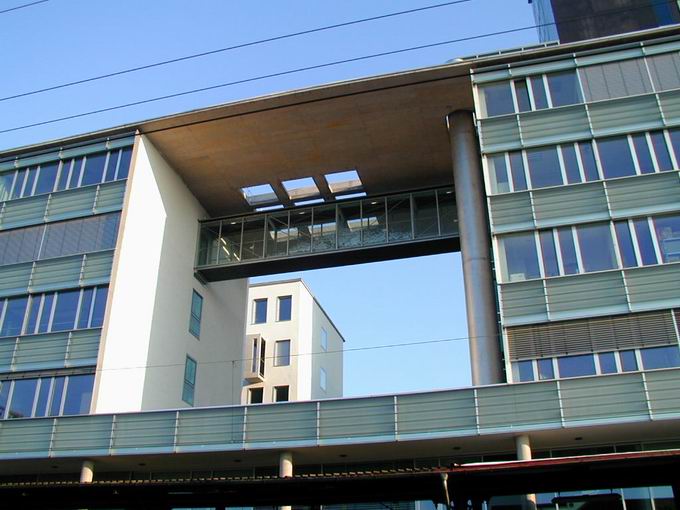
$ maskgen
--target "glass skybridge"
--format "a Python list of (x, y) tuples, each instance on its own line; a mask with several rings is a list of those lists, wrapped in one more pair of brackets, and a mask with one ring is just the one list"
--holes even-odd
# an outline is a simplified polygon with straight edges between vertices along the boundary
[(310, 206), (303, 206), (201, 221), (196, 272), (207, 281), (214, 281), (273, 273), (352, 264), (454, 251), (458, 249), (458, 225), (453, 187), (447, 187), (391, 195), (342, 200)]

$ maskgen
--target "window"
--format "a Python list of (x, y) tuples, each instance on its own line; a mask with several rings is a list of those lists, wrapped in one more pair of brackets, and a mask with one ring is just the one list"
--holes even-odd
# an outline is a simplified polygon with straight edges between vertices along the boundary
[(680, 215), (676, 216), (667, 216), (655, 218), (653, 221), (662, 259), (664, 263), (680, 261)]
[(65, 331), (75, 329), (75, 322), (80, 294), (80, 290), (71, 290), (69, 291), (61, 291), (56, 294), (56, 304), (54, 308), (54, 312), (52, 322), (51, 331)]
[(193, 407), (194, 404), (194, 399), (197, 364), (195, 360), (188, 356), (187, 355), (185, 363), (184, 377), (182, 393), (182, 400)]
[(289, 386), (275, 386), (274, 389), (274, 402), (285, 402), (289, 401)]
[(263, 403), (263, 389), (264, 388), (261, 387), (257, 388), (250, 388), (249, 391), (249, 403), (252, 404), (259, 404)]
[(197, 339), (200, 338), (200, 332), (202, 311), (203, 299), (201, 295), (193, 289), (192, 296), (189, 329), (190, 333), (194, 335)]
[(74, 375), (0, 381), (0, 419), (11, 419), (33, 417), (85, 414), (89, 413), (94, 379), (94, 374)]
[(557, 358), (559, 373), (560, 377), (565, 378), (594, 375), (596, 372), (593, 354), (588, 354), (586, 355), (580, 355), (561, 357)]
[(508, 114), (514, 112), (512, 93), (509, 82), (504, 82), (486, 85), (479, 88), (482, 96), (485, 113), (486, 117)]
[(517, 382), (524, 382), (533, 381), (535, 378), (534, 374), (533, 361), (529, 360), (524, 360), (526, 361), (521, 361), (516, 364), (515, 378)]
[(8, 418), (20, 418), (31, 417), (37, 384), (37, 379), (26, 379), (22, 380), (14, 380), (11, 402), (9, 406)]
[(503, 281), (508, 282), (518, 281), (540, 277), (540, 273), (535, 238), (533, 232), (508, 235), (501, 239), (502, 255), (502, 261)]
[(4, 315), (2, 326), (0, 329), (0, 337), (19, 335), (21, 332), (28, 300), (26, 296), (23, 297), (17, 297), (8, 299), (5, 304)]
[(64, 399), (63, 411), (62, 415), (72, 415), (85, 414), (89, 413), (89, 409), (91, 400), (94, 378), (93, 374), (70, 376), (67, 383)]
[(629, 350), (627, 351), (620, 351), (619, 354), (621, 364), (621, 368), (623, 372), (638, 371), (638, 366), (635, 351), (633, 350)]
[(514, 191), (526, 190), (528, 188), (526, 178), (523, 159), (521, 151), (517, 151), (509, 153), (510, 164), (513, 183)]
[(327, 391), (327, 374), (324, 368), (320, 368), (320, 378), (319, 378), (321, 390), (325, 392)]
[(579, 70), (586, 98), (589, 102), (629, 96), (651, 92), (652, 88), (643, 59), (640, 58), (584, 67)]
[(611, 269), (617, 266), (614, 248), (611, 235), (610, 224), (602, 224), (580, 225), (576, 227), (581, 254), (582, 259), (585, 272), (597, 271)]
[(506, 161), (504, 153), (488, 157), (487, 161), (488, 169), (488, 173), (490, 177), (490, 186), (492, 193), (504, 193), (510, 191), (510, 185), (508, 177)]
[(321, 329), (320, 340), (320, 344), (321, 348), (324, 352), (328, 350), (328, 334), (326, 329), (322, 327)]
[(555, 378), (553, 364), (552, 359), (537, 359), (538, 372), (539, 380), (546, 380)]
[(564, 71), (566, 72), (552, 73), (547, 75), (548, 85), (550, 91), (553, 107), (563, 106), (581, 103), (582, 99), (579, 84), (575, 71)]
[(637, 265), (635, 250), (628, 222), (626, 221), (619, 221), (614, 223), (620, 254), (624, 268), (633, 267)]
[(253, 313), (253, 324), (261, 324), (266, 323), (267, 319), (267, 298), (263, 299), (258, 299), (254, 300)]
[(287, 321), (291, 320), (292, 308), (292, 296), (279, 296), (278, 299), (278, 321)]
[(617, 373), (618, 369), (616, 364), (615, 353), (613, 352), (598, 353), (598, 359), (600, 367), (600, 374), (606, 374)]
[(641, 349), (640, 352), (644, 369), (655, 369), (676, 367), (680, 366), (680, 349), (676, 346), (669, 346), (665, 347), (660, 347)]
[(290, 340), (283, 340), (275, 342), (275, 355), (274, 366), (286, 366), (290, 365)]
[(579, 268), (578, 259), (576, 253), (574, 239), (572, 229), (568, 227), (565, 227), (557, 229), (559, 242), (560, 252), (562, 260), (563, 270), (565, 275), (575, 274), (579, 272)]
[(559, 275), (559, 269), (557, 255), (554, 238), (552, 229), (539, 232), (539, 237), (543, 261), (544, 275), (546, 277), (550, 277)]
[(657, 263), (656, 253), (648, 221), (645, 217), (645, 219), (637, 219), (633, 221), (634, 228), (637, 239), (637, 242), (641, 258), (642, 265), (649, 265)]
[(628, 176), (636, 174), (635, 167), (629, 145), (628, 138), (624, 137), (615, 137), (598, 140), (597, 145), (599, 155), (602, 166), (604, 177), (606, 179)]
[(563, 184), (559, 158), (557, 152), (557, 146), (543, 148), (526, 150), (526, 152), (532, 188), (538, 188), (561, 185)]

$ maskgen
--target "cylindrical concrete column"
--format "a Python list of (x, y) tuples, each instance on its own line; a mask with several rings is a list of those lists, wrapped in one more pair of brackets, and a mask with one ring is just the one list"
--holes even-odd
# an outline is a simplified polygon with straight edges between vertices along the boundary
[(506, 382), (503, 374), (491, 262), (491, 249), (484, 184), (473, 119), (470, 111), (457, 110), (447, 116), (450, 138), (463, 270), (469, 340), (472, 380), (473, 386)]
[[(293, 477), (293, 457), (292, 452), (281, 452), (279, 459), (279, 477)], [(292, 510), (292, 506), (278, 506), (279, 510)]]
[[(517, 456), (517, 460), (532, 460), (532, 454), (529, 435), (524, 434), (515, 437), (515, 441)], [(536, 510), (537, 507), (535, 494), (525, 494), (522, 499), (522, 505), (524, 510)]]
[(93, 481), (94, 473), (94, 463), (88, 460), (84, 460), (81, 468), (80, 479), (80, 483), (90, 483)]

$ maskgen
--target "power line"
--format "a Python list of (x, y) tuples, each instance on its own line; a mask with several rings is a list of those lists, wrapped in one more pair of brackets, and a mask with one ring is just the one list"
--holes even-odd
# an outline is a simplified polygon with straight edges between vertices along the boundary
[[(174, 98), (242, 84), (324, 68), (382, 57), (394, 55), (457, 43), (519, 32), (542, 27), (554, 25), (554, 23), (543, 23), (481, 34), (394, 50), (334, 61), (277, 72), (209, 86), (117, 105), (38, 122), (0, 130), (0, 134), (12, 132), (75, 119)], [(564, 22), (571, 22), (603, 15), (640, 9), (640, 7), (604, 11), (592, 16), (583, 16), (569, 19)], [(465, 73), (460, 75), (452, 75), (444, 78), (425, 80), (422, 83), (465, 77), (469, 77), (469, 74)], [(664, 0), (664, 1), (643, 6), (646, 7), (674, 2), (676, 0)], [(223, 119), (219, 117), (196, 123), (208, 122)], [(182, 124), (171, 128), (176, 128), (194, 124)], [(419, 83), (409, 83), (413, 85)]]
[(230, 51), (277, 41), (288, 39), (320, 32), (398, 16), (420, 12), (463, 3), (471, 2), (473, 0), (456, 0), (443, 3), (401, 11), (324, 26), (248, 42), (166, 60), (82, 79), (4, 97), (0, 97), (1, 102), (73, 86), (158, 67)]
[(50, 0), (39, 0), (30, 3), (21, 5), (3, 10), (0, 10), (0, 14), (2, 14), (14, 11), (33, 6), (39, 4), (48, 2)]

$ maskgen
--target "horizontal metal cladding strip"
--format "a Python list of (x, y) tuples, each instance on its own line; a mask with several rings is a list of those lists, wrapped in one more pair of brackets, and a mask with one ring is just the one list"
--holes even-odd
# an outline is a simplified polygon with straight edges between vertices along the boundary
[(594, 137), (613, 134), (626, 134), (632, 131), (659, 128), (665, 127), (655, 94), (644, 95), (604, 101), (589, 104), (588, 109)]
[(609, 215), (606, 196), (602, 182), (596, 182), (569, 186), (552, 188), (532, 191), (536, 223), (538, 227), (557, 226), (592, 221), (609, 219)]
[(678, 339), (671, 310), (631, 314), (526, 326), (511, 327), (506, 329), (509, 348), (510, 360), (560, 356), (581, 353), (597, 352), (663, 345), (678, 344)]
[(585, 105), (577, 105), (522, 113), (518, 116), (523, 147), (528, 147), (591, 138), (591, 132)]
[(680, 210), (680, 175), (676, 170), (662, 173), (633, 176), (609, 181), (605, 181), (612, 217), (620, 217), (645, 214), (653, 214)]
[(530, 192), (519, 192), (499, 195), (489, 197), (489, 208), (491, 220), (491, 225), (493, 233), (500, 233), (515, 230), (522, 230), (534, 228), (533, 214)]
[(501, 117), (485, 119), (479, 120), (480, 143), (482, 153), (489, 153), (502, 151), (516, 149), (521, 147), (521, 141), (519, 125), (516, 114)]
[(675, 91), (663, 92), (658, 94), (660, 107), (664, 117), (665, 124), (669, 126), (674, 126), (680, 124), (680, 91), (676, 90)]

